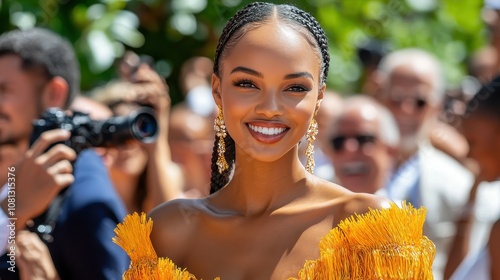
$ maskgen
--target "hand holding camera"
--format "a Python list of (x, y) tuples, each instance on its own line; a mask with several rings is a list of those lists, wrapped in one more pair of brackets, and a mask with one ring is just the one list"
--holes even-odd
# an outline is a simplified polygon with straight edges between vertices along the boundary
[(144, 200), (144, 209), (150, 210), (157, 205), (163, 202), (180, 196), (182, 192), (182, 181), (180, 178), (179, 168), (171, 159), (170, 148), (168, 143), (169, 118), (171, 102), (168, 86), (163, 78), (147, 63), (141, 63), (135, 68), (135, 72), (131, 75), (129, 81), (133, 88), (130, 94), (125, 98), (127, 101), (140, 104), (144, 106), (149, 106), (155, 110), (158, 122), (158, 138), (154, 143), (143, 145), (148, 154), (148, 160), (146, 169), (147, 183), (147, 196)]
[[(24, 157), (16, 167), (15, 173), (16, 175), (16, 204), (15, 215), (17, 219), (16, 227), (22, 228), (27, 220), (40, 214), (46, 209), (56, 195), (64, 188), (71, 184), (74, 180), (72, 162), (76, 157), (76, 152), (69, 147), (64, 145), (54, 145), (54, 143), (65, 141), (70, 138), (70, 133), (65, 130), (58, 129), (49, 131), (42, 133), (29, 150), (25, 153)], [(5, 199), (2, 204), (7, 203)]]
[(171, 100), (169, 94), (168, 86), (162, 77), (153, 69), (147, 64), (142, 64), (138, 65), (137, 69), (131, 77), (131, 82), (134, 90), (129, 95), (124, 98), (128, 101), (153, 108), (156, 114), (158, 123), (158, 140), (153, 144), (147, 144), (146, 147), (151, 153), (156, 153), (155, 151), (159, 146), (163, 146), (168, 140), (168, 129)]
[(127, 51), (119, 65), (119, 71), (121, 78), (133, 84), (134, 90), (125, 96), (124, 97), (125, 101), (136, 103), (152, 107), (161, 115), (162, 112), (169, 109), (170, 105), (170, 99), (168, 93), (168, 86), (165, 81), (154, 69), (155, 60), (151, 57), (146, 55), (139, 55), (131, 51)]

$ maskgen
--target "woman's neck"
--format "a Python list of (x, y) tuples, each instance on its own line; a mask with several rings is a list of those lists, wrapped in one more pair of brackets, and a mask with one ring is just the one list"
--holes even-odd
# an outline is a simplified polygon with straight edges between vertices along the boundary
[(308, 175), (298, 157), (295, 150), (293, 149), (280, 159), (274, 162), (260, 162), (253, 159), (249, 160), (245, 155), (240, 155), (241, 161), (237, 160), (232, 178), (228, 186), (221, 190), (223, 207), (234, 210), (242, 215), (258, 215), (271, 212), (285, 205), (306, 191), (306, 179)]

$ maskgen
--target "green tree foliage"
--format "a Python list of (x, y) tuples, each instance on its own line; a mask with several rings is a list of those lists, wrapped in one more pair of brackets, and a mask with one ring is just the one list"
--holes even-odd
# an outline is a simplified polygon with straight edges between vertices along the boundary
[[(33, 26), (41, 26), (54, 30), (74, 43), (82, 68), (82, 89), (86, 91), (115, 77), (115, 62), (128, 48), (140, 54), (148, 54), (156, 60), (156, 68), (167, 80), (171, 88), (174, 103), (183, 99), (178, 84), (180, 68), (183, 62), (190, 57), (197, 55), (213, 57), (217, 39), (226, 21), (237, 10), (251, 1), (236, 0), (131, 0), (0, 0), (0, 33), (16, 28), (27, 28)], [(439, 57), (445, 66), (448, 82), (455, 85), (465, 73), (465, 62), (469, 54), (484, 44), (486, 37), (481, 19), (482, 0), (455, 1), (451, 0), (294, 0), (288, 1), (272, 1), (295, 4), (316, 16), (325, 29), (330, 40), (332, 58), (329, 88), (347, 92), (359, 91), (364, 71), (357, 54), (357, 49), (375, 38), (386, 51), (406, 47), (418, 47), (431, 51)]]

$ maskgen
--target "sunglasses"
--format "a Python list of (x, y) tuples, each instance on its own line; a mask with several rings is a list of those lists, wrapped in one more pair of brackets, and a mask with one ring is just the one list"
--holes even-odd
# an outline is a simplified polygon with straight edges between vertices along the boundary
[(411, 98), (413, 97), (402, 97), (392, 96), (389, 98), (392, 103), (398, 106), (401, 106), (406, 100), (410, 100), (411, 101), (413, 106), (419, 110), (420, 110), (424, 109), (427, 105), (428, 104), (427, 100), (424, 99), (419, 97)]
[(352, 136), (340, 135), (335, 137), (330, 140), (330, 143), (335, 151), (338, 152), (342, 151), (345, 147), (345, 144), (348, 139), (353, 139), (357, 142), (358, 146), (358, 148), (362, 148), (363, 147), (367, 144), (373, 144), (375, 143), (377, 139), (375, 136), (371, 135), (354, 135)]

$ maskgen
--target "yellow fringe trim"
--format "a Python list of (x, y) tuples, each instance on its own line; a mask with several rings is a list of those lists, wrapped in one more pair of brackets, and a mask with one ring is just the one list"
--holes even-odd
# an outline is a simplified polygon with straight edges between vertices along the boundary
[(126, 216), (123, 222), (117, 226), (114, 231), (116, 235), (113, 239), (113, 242), (120, 246), (129, 256), (131, 260), (129, 269), (124, 273), (123, 278), (125, 280), (191, 280), (197, 279), (187, 271), (179, 269), (171, 260), (164, 258), (158, 258), (150, 239), (150, 235), (152, 230), (153, 222), (150, 218), (146, 221), (146, 213), (141, 214), (135, 213)]
[(394, 204), (390, 208), (379, 210), (371, 210), (367, 213), (362, 215), (356, 214), (340, 222), (338, 226), (330, 231), (320, 242), (320, 259), (307, 261), (303, 268), (299, 273), (299, 280), (375, 279), (408, 279), (422, 280), (433, 279), (432, 266), (435, 255), (435, 246), (427, 237), (423, 236), (423, 224), (425, 220), (426, 211), (424, 208), (416, 209), (409, 204), (403, 203), (401, 208)]
[[(320, 242), (320, 259), (307, 261), (299, 273), (297, 278), (289, 278), (297, 280), (324, 280), (357, 279), (369, 280), (382, 279), (409, 279), (422, 280), (433, 279), (432, 270), (432, 265), (435, 255), (435, 246), (427, 237), (423, 236), (423, 225), (426, 213), (425, 208), (415, 209), (409, 204), (404, 203), (400, 209), (395, 203), (389, 208), (381, 210), (371, 210), (365, 214), (361, 215), (356, 214), (351, 217), (340, 222), (338, 226), (330, 231)], [(179, 269), (169, 258), (158, 258), (150, 239), (153, 223), (151, 219), (146, 220), (146, 214), (140, 214), (135, 213), (127, 216), (124, 220), (115, 230), (116, 236), (112, 240), (123, 249), (131, 258), (130, 268), (123, 275), (123, 280), (196, 280), (194, 276), (185, 270)]]

